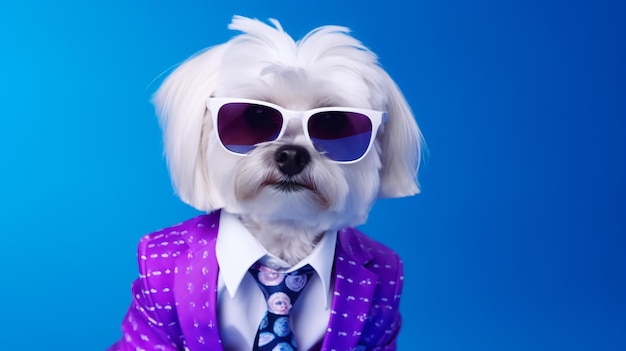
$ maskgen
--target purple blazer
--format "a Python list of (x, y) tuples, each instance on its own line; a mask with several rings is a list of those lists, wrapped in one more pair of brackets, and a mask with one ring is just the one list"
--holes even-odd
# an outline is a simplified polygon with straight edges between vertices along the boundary
[[(216, 211), (148, 235), (141, 239), (138, 251), (139, 277), (132, 285), (133, 300), (122, 323), (123, 337), (107, 351), (170, 350), (200, 351), (205, 350), (223, 350), (218, 329), (216, 311), (218, 271), (215, 249), (220, 211)], [(399, 303), (403, 280), (402, 264), (398, 256), (391, 250), (367, 237), (356, 229), (348, 228), (338, 232), (333, 273), (334, 291), (327, 331), (323, 339), (315, 349), (326, 351), (371, 350), (396, 350), (396, 340), (401, 324)]]

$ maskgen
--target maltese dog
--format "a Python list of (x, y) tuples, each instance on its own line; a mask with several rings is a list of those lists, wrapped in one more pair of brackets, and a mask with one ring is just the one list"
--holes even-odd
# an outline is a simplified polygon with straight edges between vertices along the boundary
[(376, 55), (348, 34), (347, 27), (325, 26), (311, 32), (299, 42), (295, 42), (274, 19), (274, 29), (258, 21), (236, 16), (228, 28), (245, 33), (228, 42), (199, 53), (185, 62), (168, 77), (153, 98), (164, 132), (165, 151), (174, 187), (182, 200), (196, 209), (208, 212), (219, 209), (236, 215), (269, 252), (293, 265), (309, 254), (324, 232), (363, 224), (374, 201), (378, 198), (393, 198), (413, 195), (419, 192), (416, 176), (420, 153), (421, 135), (410, 109), (398, 87), (378, 64)]

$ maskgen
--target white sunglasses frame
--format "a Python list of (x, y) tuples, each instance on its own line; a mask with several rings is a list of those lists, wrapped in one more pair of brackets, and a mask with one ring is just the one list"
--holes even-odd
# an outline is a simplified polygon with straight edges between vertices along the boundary
[(314, 115), (323, 112), (351, 112), (358, 113), (365, 116), (369, 119), (372, 126), (372, 130), (368, 146), (362, 155), (358, 158), (354, 160), (344, 161), (339, 161), (328, 158), (331, 162), (342, 164), (349, 164), (356, 163), (363, 159), (370, 151), (375, 140), (379, 127), (387, 120), (387, 112), (351, 107), (324, 107), (303, 111), (290, 110), (269, 102), (259, 100), (240, 98), (221, 98), (213, 97), (207, 99), (206, 104), (207, 109), (211, 112), (214, 131), (223, 149), (232, 154), (240, 156), (246, 156), (247, 154), (238, 153), (230, 150), (225, 146), (220, 137), (217, 126), (218, 113), (223, 106), (230, 103), (249, 103), (271, 108), (276, 110), (281, 114), (282, 120), (281, 129), (276, 138), (268, 142), (272, 142), (280, 139), (286, 130), (290, 120), (295, 119), (300, 120), (304, 131), (305, 136), (310, 144), (315, 148), (315, 145), (311, 139), (308, 129), (308, 120)]

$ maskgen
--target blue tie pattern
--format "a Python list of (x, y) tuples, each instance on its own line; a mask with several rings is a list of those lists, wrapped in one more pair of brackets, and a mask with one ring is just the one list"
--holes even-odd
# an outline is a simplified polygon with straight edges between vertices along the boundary
[(267, 311), (260, 324), (255, 340), (253, 351), (297, 351), (297, 345), (291, 329), (289, 318), (291, 309), (294, 304), (315, 271), (311, 266), (307, 265), (294, 272), (286, 273), (282, 273), (258, 264), (250, 268), (250, 272), (261, 289), (267, 302)]

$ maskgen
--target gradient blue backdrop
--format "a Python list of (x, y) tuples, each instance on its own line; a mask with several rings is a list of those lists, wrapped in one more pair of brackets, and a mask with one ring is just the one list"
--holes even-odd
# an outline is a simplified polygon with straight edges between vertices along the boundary
[(363, 231), (397, 250), (405, 261), (404, 327), (399, 342), (399, 350), (625, 350), (626, 346), (626, 34), (624, 6), (618, 1), (404, 1), (293, 1), (115, 1), (56, 1), (4, 1), (0, 6), (0, 184), (1, 350), (103, 350), (120, 336), (119, 325), (130, 300), (129, 285), (136, 275), (135, 249), (141, 235), (197, 214), (174, 197), (162, 155), (160, 132), (148, 99), (156, 87), (151, 82), (167, 69), (202, 48), (225, 41), (234, 34), (225, 29), (233, 13), (260, 18), (277, 17), (289, 33), (298, 38), (318, 25), (339, 24), (351, 27), (356, 37), (373, 49), (404, 92), (425, 135), (430, 151), (420, 175), (424, 193), (414, 198), (379, 201)]

